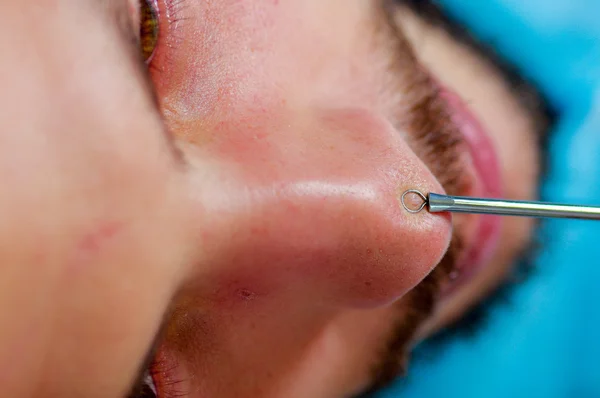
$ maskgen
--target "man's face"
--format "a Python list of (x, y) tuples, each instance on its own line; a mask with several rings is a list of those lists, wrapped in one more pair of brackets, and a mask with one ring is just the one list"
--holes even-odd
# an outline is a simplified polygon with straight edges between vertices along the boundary
[[(0, 42), (6, 54), (2, 82), (0, 177), (14, 190), (0, 203), (6, 227), (0, 231), (2, 241), (20, 243), (1, 249), (5, 265), (1, 277), (0, 342), (0, 381), (13, 395), (122, 397), (141, 376), (131, 396), (186, 397), (345, 397), (383, 383), (405, 368), (410, 346), (456, 319), (499, 284), (531, 233), (532, 222), (467, 215), (457, 216), (407, 213), (398, 201), (405, 190), (530, 200), (535, 196), (538, 167), (537, 131), (540, 111), (526, 107), (495, 64), (419, 13), (407, 2), (348, 0), (156, 0), (156, 21), (150, 12), (140, 13), (138, 0), (24, 0), (0, 6), (5, 21)], [(143, 39), (153, 54), (146, 70), (134, 37), (144, 22)], [(152, 44), (151, 22), (158, 23), (158, 42)]]

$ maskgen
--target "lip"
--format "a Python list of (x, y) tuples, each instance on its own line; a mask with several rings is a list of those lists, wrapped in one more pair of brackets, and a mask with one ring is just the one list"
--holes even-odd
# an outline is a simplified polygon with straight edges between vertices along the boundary
[[(442, 88), (441, 95), (451, 110), (453, 122), (457, 125), (462, 134), (468, 150), (477, 182), (473, 191), (469, 195), (492, 198), (498, 198), (503, 196), (503, 186), (500, 165), (494, 146), (488, 134), (483, 126), (459, 95), (446, 88)], [(445, 295), (451, 295), (474, 278), (490, 261), (498, 246), (502, 228), (502, 217), (494, 216), (471, 215), (468, 228), (472, 231), (464, 242), (463, 251), (457, 262), (456, 274), (451, 275), (451, 281), (444, 290)]]

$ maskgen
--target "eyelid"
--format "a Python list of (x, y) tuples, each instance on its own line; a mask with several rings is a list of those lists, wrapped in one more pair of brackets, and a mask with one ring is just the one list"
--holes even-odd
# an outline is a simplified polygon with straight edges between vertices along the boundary
[(167, 319), (164, 315), (160, 326), (152, 339), (152, 341), (137, 372), (133, 382), (126, 397), (132, 396), (144, 386), (148, 369), (154, 361), (164, 335), (164, 331), (167, 325)]
[[(136, 75), (143, 77), (148, 74), (144, 64), (140, 65), (141, 53), (139, 49), (139, 29), (136, 29), (136, 20), (139, 7), (132, 8), (131, 3), (132, 1), (137, 3), (138, 0), (114, 0), (110, 3), (115, 7), (110, 7), (112, 19), (108, 21), (109, 29), (117, 28), (118, 38), (118, 42), (121, 46), (131, 64), (136, 68)], [(144, 85), (151, 88), (147, 81), (143, 81)]]
[(193, 26), (194, 13), (185, 11), (191, 11), (193, 7), (189, 4), (194, 0), (152, 0), (156, 2), (158, 13), (158, 21), (159, 27), (158, 40), (152, 61), (147, 65), (154, 80), (155, 86), (160, 86), (167, 80), (169, 80), (171, 72), (178, 68), (178, 62), (180, 58), (177, 53), (180, 46), (189, 37), (193, 36), (193, 32), (187, 32), (186, 29), (190, 22)]
[[(162, 115), (158, 95), (156, 88), (156, 82), (152, 77), (148, 66), (143, 58), (138, 38), (139, 30), (139, 24), (135, 27), (130, 7), (131, 2), (138, 4), (139, 0), (113, 0), (115, 7), (111, 9), (113, 13), (112, 20), (108, 22), (110, 29), (115, 29), (116, 24), (119, 37), (118, 39), (129, 64), (134, 68), (134, 78), (139, 79), (140, 85), (144, 89), (152, 107), (152, 111), (157, 115), (156, 119), (162, 123)], [(162, 124), (163, 135), (169, 150), (172, 154), (177, 164), (183, 164), (184, 160), (180, 150), (176, 146), (174, 142), (174, 136), (167, 131), (166, 126)], [(175, 0), (175, 2), (180, 3), (187, 2), (187, 0)], [(172, 0), (158, 0), (162, 2), (171, 2)]]
[(139, 2), (139, 0), (129, 0), (127, 5), (128, 9), (128, 13), (132, 24), (132, 30), (139, 43), (140, 37), (140, 31), (136, 28), (140, 25), (141, 19), (141, 12)]

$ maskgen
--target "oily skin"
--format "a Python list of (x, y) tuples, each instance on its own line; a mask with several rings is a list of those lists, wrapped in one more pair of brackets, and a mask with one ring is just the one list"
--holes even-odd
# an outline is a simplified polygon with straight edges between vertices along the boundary
[(6, 59), (0, 118), (0, 177), (9, 189), (0, 199), (1, 224), (0, 347), (0, 384), (7, 396), (120, 397), (126, 390), (169, 305), (161, 356), (177, 360), (184, 381), (178, 385), (195, 396), (217, 396), (326, 397), (346, 395), (368, 385), (370, 366), (397, 315), (393, 303), (419, 283), (439, 261), (448, 246), (451, 229), (448, 218), (425, 214), (415, 217), (400, 211), (397, 198), (407, 188), (444, 192), (437, 180), (405, 141), (407, 133), (391, 126), (401, 92), (390, 92), (384, 50), (374, 44), (372, 3), (356, 0), (273, 2), (191, 2), (177, 34), (194, 38), (158, 55), (151, 70), (166, 125), (176, 139), (177, 153), (164, 134), (163, 126), (125, 47), (111, 19), (89, 1), (65, 2), (58, 10), (47, 0), (25, 0), (1, 6), (6, 19), (0, 44), (16, 57)]

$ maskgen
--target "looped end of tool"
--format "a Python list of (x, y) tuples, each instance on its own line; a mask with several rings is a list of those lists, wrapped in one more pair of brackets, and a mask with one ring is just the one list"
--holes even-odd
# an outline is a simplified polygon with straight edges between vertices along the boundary
[[(410, 213), (415, 214), (419, 213), (424, 209), (427, 204), (427, 198), (424, 194), (417, 190), (411, 189), (412, 190), (408, 190), (402, 194), (401, 199), (401, 203), (405, 210), (409, 212)], [(410, 208), (406, 202), (406, 196), (409, 194), (414, 194), (418, 196), (422, 199), (422, 203), (419, 207), (415, 208)]]

